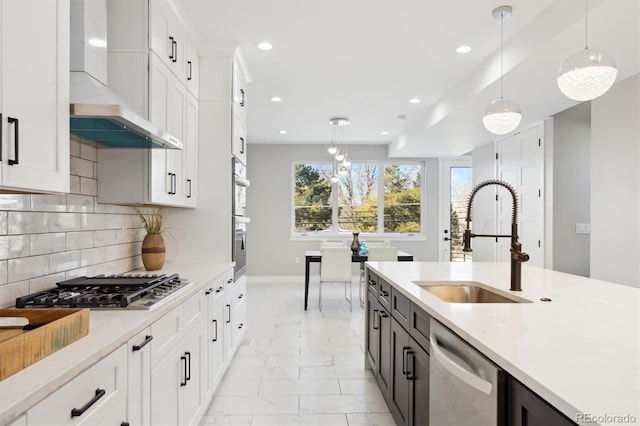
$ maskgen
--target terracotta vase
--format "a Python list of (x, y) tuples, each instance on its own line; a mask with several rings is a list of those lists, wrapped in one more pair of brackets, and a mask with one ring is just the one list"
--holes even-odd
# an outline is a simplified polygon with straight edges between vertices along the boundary
[(162, 235), (158, 234), (147, 234), (143, 240), (141, 254), (143, 264), (146, 270), (151, 271), (158, 270), (163, 267), (165, 260), (165, 244)]

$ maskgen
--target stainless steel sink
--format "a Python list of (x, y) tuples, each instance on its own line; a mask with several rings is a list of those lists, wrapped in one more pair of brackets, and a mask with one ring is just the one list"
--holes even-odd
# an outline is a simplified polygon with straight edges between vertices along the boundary
[(531, 303), (527, 300), (516, 296), (509, 295), (507, 296), (489, 289), (479, 282), (471, 281), (414, 281), (414, 283), (444, 301), (452, 303)]

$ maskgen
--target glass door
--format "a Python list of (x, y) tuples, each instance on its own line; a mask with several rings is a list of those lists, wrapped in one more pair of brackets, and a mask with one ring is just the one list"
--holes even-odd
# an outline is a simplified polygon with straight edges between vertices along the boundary
[(447, 160), (443, 161), (442, 214), (442, 220), (441, 260), (455, 262), (472, 261), (471, 254), (462, 252), (463, 244), (463, 234), (466, 227), (466, 211), (468, 198), (473, 187), (473, 180), (471, 159), (461, 159), (459, 160)]

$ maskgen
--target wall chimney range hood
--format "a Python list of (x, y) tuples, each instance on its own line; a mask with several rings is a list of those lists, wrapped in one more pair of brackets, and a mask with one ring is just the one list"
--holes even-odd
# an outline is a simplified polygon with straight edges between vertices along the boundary
[(107, 15), (106, 0), (89, 1), (71, 0), (70, 118), (70, 133), (77, 136), (97, 143), (104, 147), (123, 148), (156, 148), (183, 149), (182, 142), (135, 112), (117, 95), (107, 85)]

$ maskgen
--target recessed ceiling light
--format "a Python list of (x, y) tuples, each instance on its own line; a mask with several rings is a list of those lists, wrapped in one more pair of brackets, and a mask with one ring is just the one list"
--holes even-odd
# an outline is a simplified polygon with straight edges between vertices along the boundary
[(457, 46), (456, 52), (462, 54), (467, 53), (471, 51), (471, 47), (467, 45), (462, 45), (458, 47)]
[(409, 99), (409, 103), (416, 104), (421, 102), (421, 99), (420, 99), (416, 97), (413, 97)]
[(390, 133), (387, 131), (381, 131), (380, 134), (383, 135), (387, 135)]
[(281, 130), (280, 129), (279, 134), (286, 134), (289, 132), (286, 130)]
[(278, 96), (274, 96), (270, 98), (270, 101), (274, 102), (278, 102), (282, 101), (282, 98)]
[(270, 50), (274, 47), (273, 46), (271, 43), (267, 42), (261, 42), (257, 45), (259, 49), (264, 50)]

